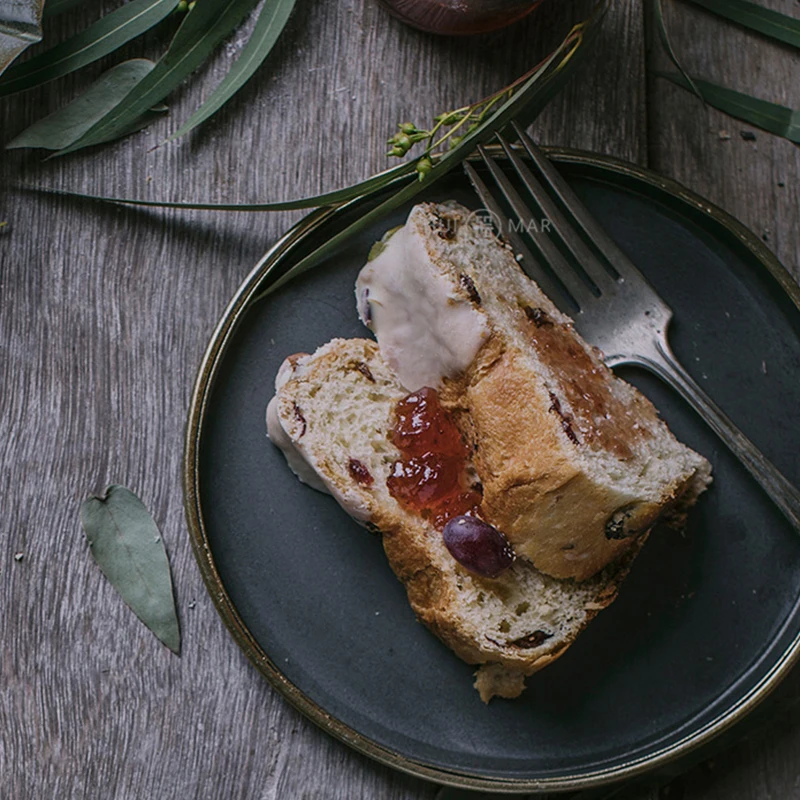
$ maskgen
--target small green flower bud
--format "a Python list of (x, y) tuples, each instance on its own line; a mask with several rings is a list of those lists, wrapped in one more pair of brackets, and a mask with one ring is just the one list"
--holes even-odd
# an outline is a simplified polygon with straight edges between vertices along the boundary
[(403, 157), (407, 151), (398, 146), (394, 146), (387, 154), (388, 156), (399, 157)]
[(455, 124), (461, 120), (464, 116), (464, 112), (456, 111), (454, 112), (450, 112), (446, 114), (440, 115), (442, 124), (445, 126), (451, 126)]
[(188, 9), (188, 4), (187, 0), (180, 0), (180, 1), (177, 5), (176, 9), (177, 11), (182, 13), (187, 11)]
[(405, 149), (406, 151), (412, 146), (412, 142), (409, 136), (404, 133), (396, 135), (396, 146)]
[(433, 163), (429, 157), (423, 157), (417, 162), (416, 169), (418, 173), (418, 180), (423, 181), (433, 168)]
[(417, 127), (412, 123), (408, 122), (404, 122), (399, 125), (400, 130), (404, 134), (411, 135), (417, 133), (418, 131)]
[(190, 0), (192, 1), (188, 3), (188, 10), (191, 11), (194, 9), (196, 2), (196, 0)]

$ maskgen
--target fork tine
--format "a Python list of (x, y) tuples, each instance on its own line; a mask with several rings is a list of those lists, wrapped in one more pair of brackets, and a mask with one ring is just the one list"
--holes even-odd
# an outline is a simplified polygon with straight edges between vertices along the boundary
[(559, 305), (563, 304), (557, 301), (564, 300), (568, 306), (576, 303), (562, 286), (555, 283), (531, 252), (517, 231), (510, 226), (502, 208), (497, 202), (486, 185), (469, 162), (465, 160), (463, 167), (478, 196), (486, 209), (491, 213), (502, 226), (502, 231), (497, 231), (507, 237), (516, 253), (520, 254), (522, 258), (520, 265), (526, 273), (538, 283), (543, 292)]
[(551, 198), (546, 190), (506, 139), (498, 133), (496, 137), (502, 146), (515, 170), (550, 222), (589, 279), (605, 294), (615, 290), (616, 281), (593, 252), (589, 248)]
[(620, 277), (627, 278), (633, 277), (642, 278), (638, 270), (591, 215), (568, 184), (561, 176), (549, 160), (528, 135), (517, 123), (512, 123), (513, 127), (526, 151), (548, 184), (551, 190), (571, 213), (575, 221), (607, 260)]
[[(594, 295), (586, 282), (578, 276), (548, 236), (535, 237), (529, 237), (541, 254), (544, 260), (553, 270), (574, 300), (579, 309), (594, 299)], [(482, 146), (478, 146), (478, 151), (493, 177), (499, 188), (522, 224), (526, 226), (532, 221), (531, 213), (503, 171), (487, 153)]]

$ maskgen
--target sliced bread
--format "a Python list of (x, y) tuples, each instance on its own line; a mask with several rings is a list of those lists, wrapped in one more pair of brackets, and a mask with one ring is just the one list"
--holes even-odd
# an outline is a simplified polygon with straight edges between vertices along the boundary
[(334, 339), (311, 355), (301, 354), (288, 358), (281, 368), (267, 413), (269, 438), (286, 453), (288, 463), (303, 481), (331, 493), (348, 513), (362, 523), (380, 531), (391, 568), (407, 589), (409, 601), (418, 618), (464, 661), (481, 666), (476, 675), (476, 686), (485, 702), (493, 696), (515, 697), (522, 691), (526, 677), (560, 657), (587, 623), (613, 600), (642, 538), (626, 556), (582, 583), (556, 579), (540, 572), (530, 562), (519, 558), (497, 578), (482, 578), (468, 571), (451, 556), (443, 542), (442, 533), (418, 515), (401, 507), (388, 491), (386, 481), (399, 453), (388, 437), (396, 404), (408, 393), (373, 341)]
[(637, 545), (638, 538), (679, 501), (690, 504), (710, 481), (709, 462), (674, 438), (651, 403), (636, 389), (613, 374), (603, 363), (602, 354), (582, 340), (572, 324), (522, 271), (511, 248), (492, 235), (480, 218), (456, 203), (424, 204), (413, 208), (405, 225), (383, 239), (358, 277), (356, 291), (360, 318), (375, 332), (383, 356), (409, 392), (425, 386), (436, 387), (476, 450), (474, 464), (483, 487), (482, 516), (510, 539), (516, 551), (547, 575), (584, 581)]

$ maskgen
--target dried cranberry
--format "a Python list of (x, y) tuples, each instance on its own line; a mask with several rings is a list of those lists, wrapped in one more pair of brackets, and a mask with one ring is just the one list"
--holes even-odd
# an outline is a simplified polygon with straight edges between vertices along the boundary
[(374, 482), (374, 478), (365, 465), (360, 460), (353, 458), (349, 458), (348, 469), (350, 474), (357, 483), (369, 486)]

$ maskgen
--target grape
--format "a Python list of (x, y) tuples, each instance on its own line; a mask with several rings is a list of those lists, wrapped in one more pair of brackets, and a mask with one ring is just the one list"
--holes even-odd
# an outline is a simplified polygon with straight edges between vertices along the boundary
[(514, 551), (504, 535), (492, 526), (476, 517), (464, 515), (451, 518), (445, 526), (443, 532), (444, 543), (451, 555), (464, 567), (472, 572), (485, 577), (495, 578), (512, 565), (515, 557)]

